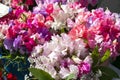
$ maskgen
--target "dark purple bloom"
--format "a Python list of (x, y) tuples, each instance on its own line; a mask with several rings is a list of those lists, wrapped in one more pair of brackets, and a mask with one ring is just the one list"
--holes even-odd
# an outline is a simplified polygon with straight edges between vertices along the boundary
[(67, 2), (67, 0), (61, 0), (62, 4), (66, 4)]
[(12, 51), (13, 49), (13, 43), (14, 39), (5, 39), (3, 43), (5, 48), (8, 50)]
[(45, 38), (45, 40), (50, 40), (51, 36), (51, 34), (48, 28), (46, 27), (41, 27), (38, 29), (38, 33), (39, 33), (41, 38)]

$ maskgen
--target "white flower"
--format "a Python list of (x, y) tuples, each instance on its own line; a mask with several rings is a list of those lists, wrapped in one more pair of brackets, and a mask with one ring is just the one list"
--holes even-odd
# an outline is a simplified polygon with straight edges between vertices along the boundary
[[(60, 28), (65, 27), (65, 24), (67, 20), (68, 16), (69, 15), (65, 13), (61, 10), (55, 12), (53, 12), (52, 17), (54, 18), (54, 22), (53, 22), (51, 27), (56, 30), (58, 29), (62, 29)], [(64, 15), (64, 16), (63, 17), (63, 15)]]
[(52, 63), (48, 57), (44, 56), (41, 56), (35, 59), (36, 64), (35, 67), (36, 68), (41, 69), (49, 73), (49, 74), (53, 74), (51, 76), (54, 78), (56, 78), (56, 74), (57, 74), (56, 70), (54, 68), (54, 64), (52, 64)]
[(74, 74), (75, 76), (75, 80), (77, 77), (79, 72), (78, 67), (74, 65), (70, 65), (69, 67), (70, 71), (70, 74)]
[(74, 44), (75, 52), (76, 52), (78, 57), (82, 57), (85, 58), (88, 54), (88, 52), (86, 48), (85, 49), (86, 44), (82, 41), (84, 40), (78, 39), (76, 39)]
[(66, 13), (68, 16), (69, 14), (69, 17), (73, 16), (75, 12), (74, 11), (72, 7), (71, 9), (69, 5), (61, 5), (61, 7), (65, 14)]
[(45, 71), (49, 73), (53, 78), (56, 78), (56, 73), (57, 75), (56, 69), (55, 71), (54, 66), (48, 65), (47, 65), (45, 69)]
[(60, 70), (59, 74), (62, 79), (64, 79), (69, 75), (70, 71), (66, 68), (62, 67)]
[(75, 76), (74, 80), (75, 79), (76, 79), (79, 71), (77, 66), (73, 65), (71, 65), (70, 64), (69, 69), (62, 67), (61, 68), (59, 74), (62, 79), (63, 79), (67, 78), (70, 74), (74, 74)]
[(60, 53), (56, 52), (51, 52), (53, 53), (49, 53), (51, 54), (47, 56), (49, 57), (51, 62), (53, 63), (57, 62), (60, 58)]
[(51, 15), (54, 19), (54, 21), (51, 26), (52, 28), (56, 30), (59, 29), (66, 27), (68, 27), (66, 25), (67, 19), (73, 16), (74, 16), (74, 12), (72, 8), (69, 7), (69, 5), (61, 5), (62, 11), (58, 5), (54, 4), (54, 10), (52, 14)]
[(6, 30), (9, 28), (9, 25), (0, 25), (0, 39), (4, 39), (5, 37)]
[(92, 65), (93, 61), (91, 57), (92, 56), (87, 56), (84, 60), (84, 62), (86, 62)]
[(96, 43), (101, 43), (103, 40), (103, 36), (101, 35), (95, 35), (95, 39)]
[(41, 45), (37, 45), (33, 50), (31, 53), (33, 58), (34, 57), (35, 57), (41, 54), (43, 50), (42, 51), (42, 46)]
[(79, 64), (82, 60), (79, 58), (75, 56), (72, 56), (72, 58), (74, 62)]
[[(58, 80), (60, 79), (64, 79), (71, 74), (73, 74), (77, 77), (74, 78), (77, 78), (78, 72), (79, 71), (77, 66), (78, 66), (80, 62), (85, 61), (91, 64), (92, 62), (91, 63), (91, 58), (87, 57), (89, 54), (86, 48), (84, 47), (86, 46), (84, 42), (80, 39), (72, 40), (70, 36), (64, 33), (62, 34), (60, 35), (62, 36), (57, 35), (53, 35), (51, 40), (50, 42), (46, 42), (44, 45), (40, 46), (36, 46), (32, 52), (32, 55), (38, 55), (32, 60), (30, 60), (28, 61), (35, 62), (35, 67), (46, 71), (47, 72), (54, 78)], [(41, 51), (42, 48), (42, 53)], [(71, 57), (74, 56), (76, 57)], [(81, 58), (82, 56), (82, 60)], [(39, 50), (36, 50), (37, 49)], [(40, 53), (42, 54), (39, 54)]]

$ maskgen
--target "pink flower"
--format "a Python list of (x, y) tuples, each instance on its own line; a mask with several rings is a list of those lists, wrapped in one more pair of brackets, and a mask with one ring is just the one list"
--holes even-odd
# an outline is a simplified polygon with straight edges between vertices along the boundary
[(47, 16), (46, 19), (46, 21), (53, 21), (54, 20), (53, 17), (49, 16)]
[(22, 0), (11, 0), (11, 6), (14, 8), (18, 7), (20, 2), (21, 4), (22, 2)]
[(50, 15), (53, 11), (53, 4), (49, 4), (49, 6), (48, 4), (46, 10)]
[(69, 33), (69, 34), (72, 38), (73, 39), (84, 37), (86, 37), (87, 29), (84, 24), (80, 24), (82, 25), (78, 25), (78, 26), (73, 28)]

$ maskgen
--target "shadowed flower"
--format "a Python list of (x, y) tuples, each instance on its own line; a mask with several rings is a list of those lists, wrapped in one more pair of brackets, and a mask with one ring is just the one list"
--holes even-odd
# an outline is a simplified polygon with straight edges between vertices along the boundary
[(13, 43), (14, 39), (5, 39), (3, 43), (6, 49), (12, 51), (13, 49)]

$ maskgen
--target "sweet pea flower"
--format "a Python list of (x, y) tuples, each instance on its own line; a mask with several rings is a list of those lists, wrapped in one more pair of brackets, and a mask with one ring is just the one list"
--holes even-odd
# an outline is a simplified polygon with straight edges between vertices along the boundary
[(88, 74), (91, 70), (91, 65), (89, 63), (81, 62), (78, 67), (79, 68), (79, 72), (78, 76), (81, 76), (83, 74)]
[[(99, 46), (99, 50), (102, 55), (104, 54), (107, 49), (110, 49), (111, 53), (111, 56), (115, 57), (116, 55), (117, 57), (118, 52), (116, 52), (116, 48), (118, 41), (117, 42), (119, 32), (120, 30), (117, 24), (116, 26), (116, 23), (118, 23), (118, 20), (115, 20), (117, 16), (117, 14), (115, 18), (115, 14), (112, 14), (109, 10), (105, 11), (101, 8), (94, 10), (91, 11), (93, 12), (85, 11), (87, 12), (83, 11), (83, 12), (81, 11), (78, 15), (75, 20), (76, 20), (70, 32), (69, 33), (70, 36), (74, 39), (78, 38), (82, 38), (87, 41), (88, 47), (91, 47), (89, 48), (94, 49), (96, 45)], [(104, 43), (108, 44), (109, 45), (105, 45)], [(116, 42), (115, 43), (115, 44), (112, 43)]]
[[(49, 27), (46, 26), (45, 21), (46, 21), (44, 16), (42, 14), (38, 14), (34, 15), (33, 13), (29, 12), (25, 12), (21, 14), (22, 15), (17, 18), (20, 18), (10, 22), (12, 24), (10, 24), (5, 32), (6, 32), (5, 36), (4, 45), (6, 49), (14, 51), (14, 50), (17, 51), (19, 50), (21, 54), (28, 53), (30, 53), (35, 46), (37, 45), (35, 44), (41, 44), (41, 45), (45, 43), (45, 41), (49, 41), (51, 37), (52, 34), (51, 33), (49, 30)], [(12, 40), (14, 41), (11, 41)]]
[[(80, 39), (72, 40), (70, 36), (64, 33), (65, 34), (61, 34), (61, 36), (57, 35), (52, 36), (51, 41), (49, 42), (47, 42), (41, 46), (39, 45), (34, 48), (32, 52), (32, 55), (28, 58), (30, 58), (30, 61), (35, 62), (35, 68), (41, 69), (46, 71), (51, 74), (52, 77), (56, 79), (64, 79), (71, 74), (74, 74), (75, 75), (75, 79), (77, 79), (79, 73), (79, 69), (78, 67), (80, 63), (84, 61), (86, 64), (87, 62), (90, 66), (92, 63), (92, 61), (90, 57), (86, 57), (90, 54), (89, 53), (85, 47), (87, 45), (83, 42), (84, 41)], [(80, 74), (83, 75), (85, 73), (88, 73), (90, 70), (87, 71), (86, 69), (82, 67), (81, 70), (83, 70), (83, 72), (85, 72)], [(76, 60), (72, 58), (75, 56), (79, 59), (79, 62), (76, 62)], [(51, 70), (52, 68), (53, 72), (51, 72)], [(87, 68), (87, 64), (86, 65)]]
[(23, 37), (19, 36), (16, 38), (15, 39), (13, 43), (13, 47), (16, 49), (14, 50), (18, 50), (19, 49), (22, 42), (22, 38)]
[(13, 51), (13, 45), (12, 45), (14, 40), (12, 39), (5, 39), (3, 43), (6, 49), (12, 51)]

